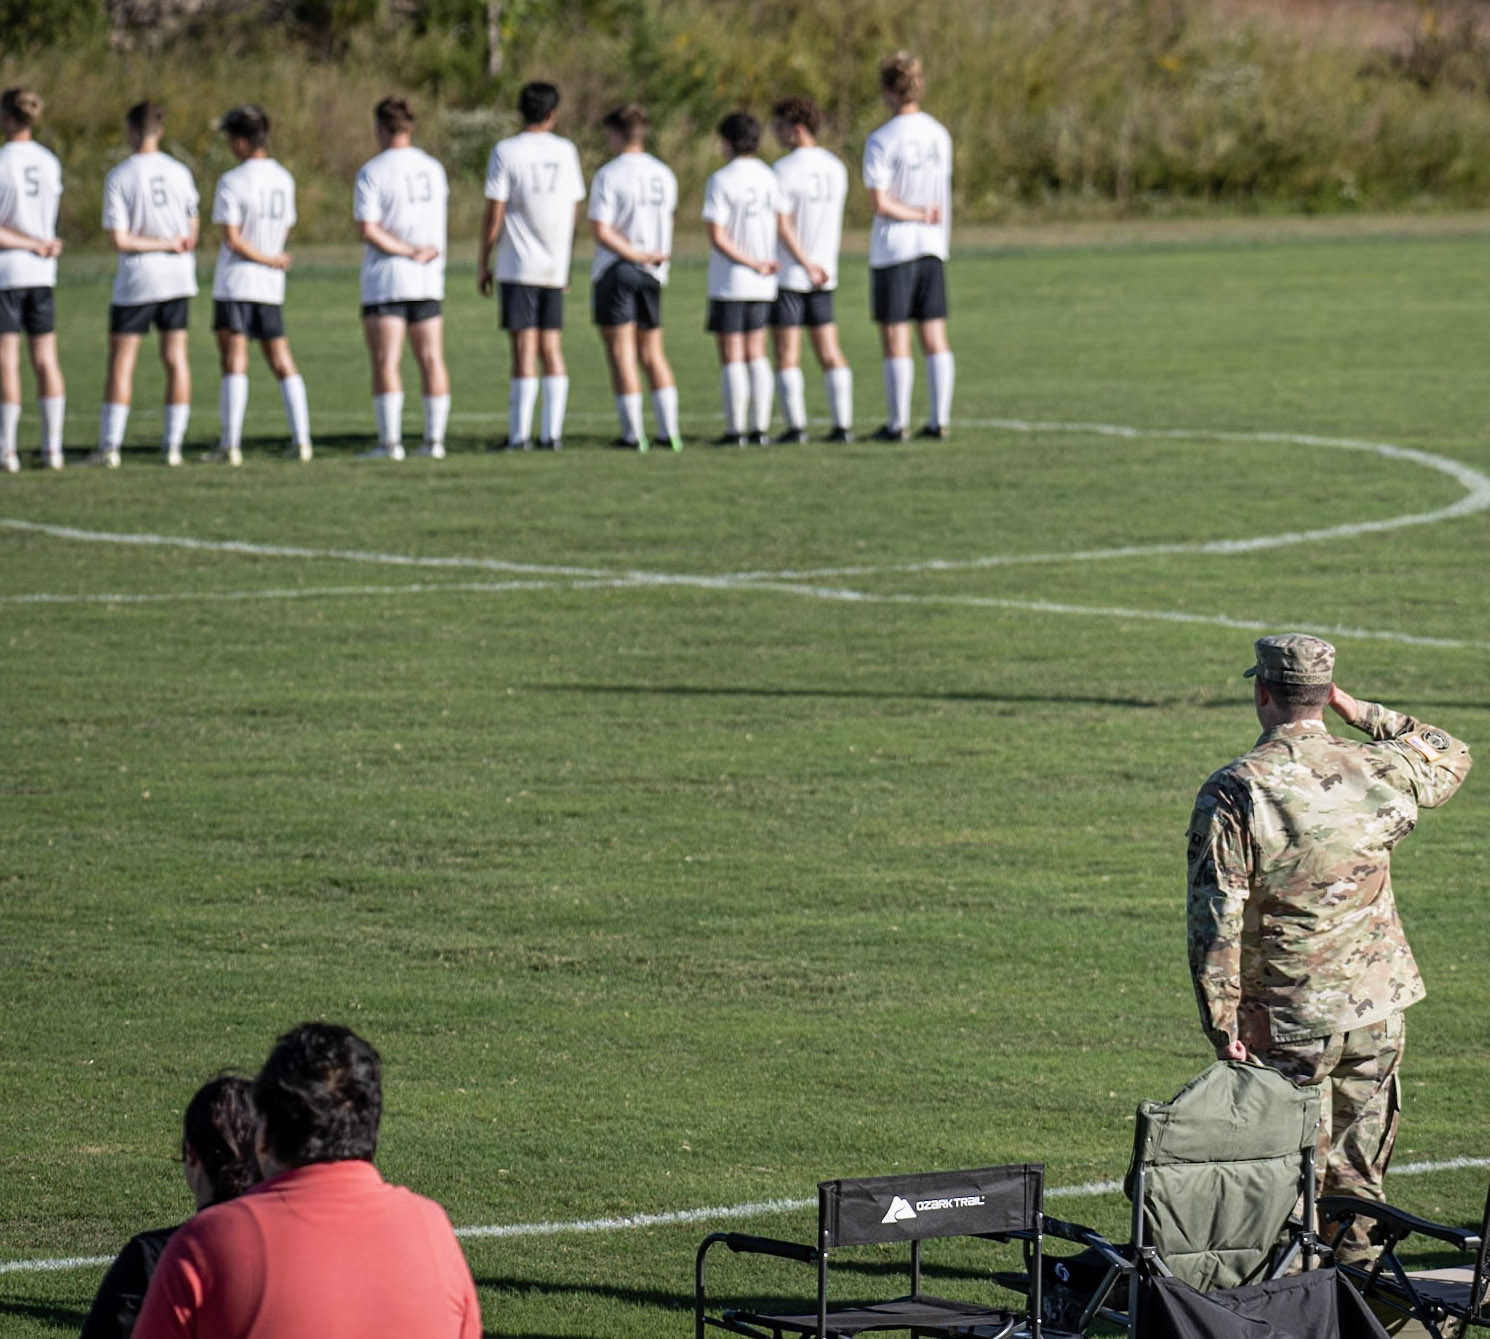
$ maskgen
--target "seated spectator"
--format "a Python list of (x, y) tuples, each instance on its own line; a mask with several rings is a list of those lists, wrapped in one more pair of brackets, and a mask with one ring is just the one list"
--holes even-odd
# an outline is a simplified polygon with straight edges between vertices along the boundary
[(381, 1335), (409, 1339), (481, 1339), (481, 1318), (473, 1280), (448, 1218), (436, 1203), (385, 1182), (373, 1165), (382, 1101), (379, 1055), (372, 1046), (343, 1026), (308, 1022), (281, 1037), (252, 1086), (259, 1121), (255, 1148), (265, 1179), (237, 1200), (205, 1210), (176, 1232), (160, 1259), (142, 1310), (134, 1339), (177, 1339), (182, 1336), (240, 1339), (359, 1339)]
[[(259, 1178), (253, 1147), (256, 1121), (251, 1102), (251, 1082), (246, 1078), (223, 1075), (210, 1081), (195, 1093), (184, 1113), (181, 1151), (184, 1175), (199, 1210), (237, 1197)], [(82, 1339), (127, 1339), (132, 1334), (152, 1273), (176, 1226), (142, 1232), (126, 1244), (104, 1277), (82, 1331)]]

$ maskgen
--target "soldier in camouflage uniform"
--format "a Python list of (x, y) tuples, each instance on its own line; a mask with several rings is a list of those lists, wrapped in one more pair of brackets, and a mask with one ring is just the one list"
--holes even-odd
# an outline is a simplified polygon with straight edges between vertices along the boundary
[[(1188, 831), (1188, 954), (1202, 1025), (1219, 1058), (1266, 1063), (1299, 1084), (1323, 1086), (1318, 1165), (1321, 1191), (1382, 1200), (1384, 1175), (1396, 1137), (1404, 1010), (1426, 993), (1395, 906), (1389, 871), (1390, 851), (1415, 826), (1420, 806), (1436, 807), (1455, 793), (1472, 765), (1467, 746), (1445, 732), (1373, 703), (1360, 702), (1333, 684), (1335, 649), (1316, 637), (1285, 633), (1255, 643), (1255, 706), (1264, 732), (1253, 750), (1210, 776), (1198, 795)], [(1370, 742), (1332, 737), (1322, 720), (1325, 704)], [(1365, 1252), (1364, 1227), (1348, 1254)]]

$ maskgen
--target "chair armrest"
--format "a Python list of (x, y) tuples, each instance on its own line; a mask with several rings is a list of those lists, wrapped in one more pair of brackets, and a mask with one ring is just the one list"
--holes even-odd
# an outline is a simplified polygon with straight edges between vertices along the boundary
[(1133, 1269), (1133, 1262), (1122, 1254), (1113, 1244), (1094, 1229), (1080, 1224), (1047, 1216), (1044, 1220), (1044, 1234), (1082, 1245), (1098, 1253), (1109, 1266), (1118, 1268), (1126, 1273)]
[(1432, 1222), (1387, 1205), (1350, 1196), (1321, 1196), (1316, 1205), (1322, 1219), (1334, 1220), (1352, 1214), (1379, 1222), (1397, 1231), (1399, 1237), (1416, 1233), (1446, 1242), (1461, 1250), (1468, 1251), (1477, 1249), (1481, 1239), (1475, 1230), (1454, 1228)]
[(723, 1242), (732, 1253), (766, 1254), (811, 1265), (818, 1262), (818, 1250), (813, 1247), (749, 1234), (727, 1233), (722, 1235)]

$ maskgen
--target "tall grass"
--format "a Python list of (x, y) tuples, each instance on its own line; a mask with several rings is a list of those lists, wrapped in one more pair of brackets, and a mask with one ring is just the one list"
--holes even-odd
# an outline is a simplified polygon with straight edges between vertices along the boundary
[(301, 178), (302, 239), (349, 240), (350, 187), (357, 167), (374, 149), (369, 109), (392, 89), (411, 93), (421, 113), (420, 140), (449, 164), (456, 189), (452, 231), (468, 237), (480, 208), (480, 177), (490, 142), (515, 127), (515, 88), (527, 78), (550, 77), (566, 91), (561, 128), (579, 140), (589, 168), (603, 157), (598, 117), (618, 101), (639, 98), (652, 108), (658, 149), (678, 170), (687, 212), (717, 161), (712, 129), (724, 111), (743, 105), (763, 114), (785, 92), (811, 90), (829, 111), (826, 140), (853, 161), (884, 112), (876, 94), (874, 65), (886, 50), (905, 45), (924, 54), (930, 79), (926, 105), (947, 123), (957, 143), (957, 194), (961, 219), (995, 221), (1019, 214), (1153, 213), (1209, 209), (1303, 211), (1482, 206), (1490, 199), (1490, 43), (1474, 17), (1441, 18), (1430, 4), (1405, 7), (1401, 43), (1378, 52), (1303, 40), (1280, 24), (1237, 21), (1196, 0), (1060, 0), (1036, 6), (1009, 0), (952, 0), (916, 7), (899, 0), (844, 0), (815, 8), (790, 0), (596, 0), (545, 4), (518, 5), (506, 72), (495, 87), (484, 83), (479, 35), (469, 22), (431, 7), (419, 23), (382, 18), (344, 29), (329, 45), (251, 33), (238, 24), (192, 34), (159, 51), (120, 52), (98, 35), (66, 48), (0, 56), (0, 79), (37, 84), (50, 101), (44, 134), (69, 171), (64, 227), (79, 242), (97, 237), (97, 194), (105, 171), (125, 153), (120, 122), (126, 105), (147, 93), (169, 104), (168, 147), (192, 165), (205, 189), (230, 160), (213, 127), (224, 108), (243, 99), (262, 102), (276, 118), (274, 149)]

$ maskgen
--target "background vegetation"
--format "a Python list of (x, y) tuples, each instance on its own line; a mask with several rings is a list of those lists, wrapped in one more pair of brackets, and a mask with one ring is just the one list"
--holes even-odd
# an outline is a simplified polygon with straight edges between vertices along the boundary
[[(821, 7), (788, 0), (512, 0), (489, 11), (487, 0), (302, 0), (166, 19), (162, 10), (116, 12), (113, 22), (80, 0), (0, 0), (0, 79), (37, 85), (51, 102), (44, 135), (68, 165), (67, 236), (80, 241), (96, 237), (98, 183), (122, 152), (121, 111), (147, 91), (170, 104), (170, 147), (208, 180), (228, 163), (213, 126), (228, 104), (262, 101), (278, 120), (276, 149), (303, 184), (301, 240), (347, 239), (351, 178), (372, 147), (368, 106), (393, 88), (417, 99), (423, 141), (449, 163), (457, 183), (454, 232), (469, 235), (479, 210), (479, 182), (490, 142), (516, 124), (510, 108), (522, 80), (547, 76), (566, 90), (565, 131), (578, 139), (591, 168), (601, 159), (597, 117), (620, 100), (639, 97), (653, 109), (659, 150), (678, 168), (688, 213), (716, 159), (710, 128), (736, 104), (763, 111), (785, 91), (813, 90), (830, 110), (828, 140), (853, 160), (881, 114), (872, 71), (883, 52), (903, 44), (925, 54), (931, 82), (927, 104), (948, 123), (958, 143), (957, 190), (962, 220), (1233, 210), (1328, 211), (1481, 207), (1490, 194), (1490, 32), (1476, 8), (1381, 0), (1310, 26), (1296, 20), (1322, 2), (1259, 11), (1236, 0), (957, 0), (913, 6), (901, 0), (845, 0)], [(503, 71), (488, 76), (492, 19)]]

